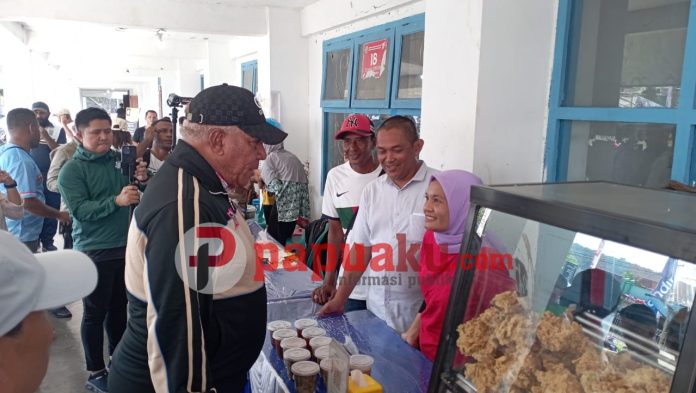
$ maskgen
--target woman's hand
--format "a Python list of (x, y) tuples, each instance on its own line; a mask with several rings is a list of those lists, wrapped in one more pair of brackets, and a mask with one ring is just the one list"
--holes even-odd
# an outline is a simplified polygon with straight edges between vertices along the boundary
[(410, 345), (415, 348), (419, 348), (419, 338), (421, 318), (421, 313), (418, 313), (415, 319), (407, 331), (401, 334), (402, 339)]

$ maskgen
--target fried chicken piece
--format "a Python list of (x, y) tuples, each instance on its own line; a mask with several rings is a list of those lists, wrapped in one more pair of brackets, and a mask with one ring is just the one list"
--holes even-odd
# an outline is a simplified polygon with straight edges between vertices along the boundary
[(646, 393), (663, 392), (668, 392), (671, 384), (671, 378), (665, 373), (653, 367), (648, 366), (644, 366), (639, 368), (631, 370), (626, 370), (624, 378), (634, 392), (640, 392), (644, 390)]
[(556, 364), (544, 371), (540, 370), (534, 373), (541, 386), (536, 388), (532, 391), (536, 392), (573, 393), (584, 393), (583, 389), (577, 377), (567, 368), (560, 364)]
[(525, 358), (523, 362), (522, 366), (518, 372), (517, 378), (511, 387), (511, 392), (528, 392), (532, 391), (534, 387), (539, 386), (539, 382), (535, 375), (535, 371), (542, 369), (542, 364), (538, 353), (533, 347)]
[(500, 380), (493, 364), (486, 362), (480, 362), (478, 363), (472, 363), (465, 365), (465, 375), (475, 386), (478, 392), (485, 393), (489, 393), (498, 392), (500, 389)]
[(553, 352), (562, 352), (566, 354), (575, 354), (579, 355), (584, 348), (586, 339), (583, 333), (581, 325), (575, 322), (556, 316), (549, 312), (545, 312), (537, 328), (536, 335), (540, 342), (543, 348)]
[(475, 318), (459, 326), (457, 329), (459, 336), (457, 340), (457, 346), (462, 354), (477, 357), (474, 355), (484, 350), (489, 343), (492, 330), (486, 323), (477, 318)]
[(575, 366), (575, 370), (577, 375), (582, 375), (588, 373), (596, 372), (605, 368), (606, 362), (601, 355), (601, 351), (591, 345), (589, 345), (580, 357), (573, 361)]
[(487, 309), (473, 320), (477, 319), (481, 322), (493, 328), (500, 324), (500, 323), (506, 319), (507, 315), (498, 309), (494, 307), (490, 307)]
[(491, 301), (491, 305), (505, 313), (514, 313), (523, 311), (523, 306), (519, 298), (514, 291), (505, 291), (495, 296)]
[(546, 350), (541, 350), (539, 356), (542, 366), (541, 368), (545, 370), (551, 369), (555, 367), (560, 366), (566, 367), (568, 364), (572, 364), (564, 353), (553, 352)]
[(608, 392), (617, 393), (629, 393), (633, 392), (623, 379), (623, 374), (617, 372), (611, 365), (607, 365), (606, 367), (588, 372), (580, 375), (580, 382), (586, 393), (604, 393)]
[(513, 314), (500, 323), (494, 330), (493, 337), (501, 346), (512, 347), (518, 349), (531, 346), (534, 339), (534, 335), (532, 330), (533, 322), (532, 317), (522, 314)]

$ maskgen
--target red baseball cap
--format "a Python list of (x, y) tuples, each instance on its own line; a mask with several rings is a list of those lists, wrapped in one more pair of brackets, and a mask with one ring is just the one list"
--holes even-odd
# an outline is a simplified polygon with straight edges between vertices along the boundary
[(343, 122), (340, 129), (335, 135), (335, 139), (338, 140), (342, 139), (350, 133), (360, 136), (370, 136), (374, 135), (372, 122), (365, 114), (350, 114)]

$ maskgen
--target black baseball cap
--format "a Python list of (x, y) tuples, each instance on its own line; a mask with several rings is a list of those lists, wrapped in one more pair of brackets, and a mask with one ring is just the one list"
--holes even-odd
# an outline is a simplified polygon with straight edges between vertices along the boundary
[(39, 101), (32, 104), (32, 110), (42, 110), (46, 112), (50, 113), (50, 111), (48, 106), (46, 103)]
[(208, 125), (231, 126), (237, 126), (249, 135), (260, 140), (265, 144), (274, 145), (282, 142), (288, 136), (285, 132), (267, 123), (261, 106), (249, 90), (240, 87), (223, 84), (204, 89), (193, 98), (188, 107), (187, 119), (192, 122)]

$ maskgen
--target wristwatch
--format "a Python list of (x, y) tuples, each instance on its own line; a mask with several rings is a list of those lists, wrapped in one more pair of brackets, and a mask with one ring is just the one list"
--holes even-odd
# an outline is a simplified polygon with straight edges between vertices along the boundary
[(16, 181), (13, 181), (13, 183), (9, 185), (5, 184), (4, 186), (6, 189), (10, 189), (18, 187), (17, 186), (17, 185)]

